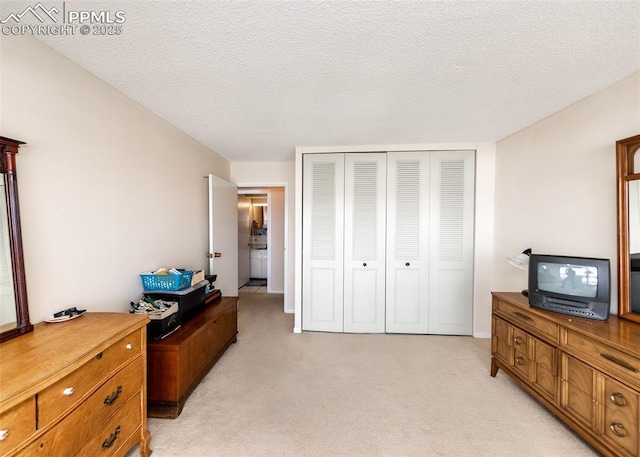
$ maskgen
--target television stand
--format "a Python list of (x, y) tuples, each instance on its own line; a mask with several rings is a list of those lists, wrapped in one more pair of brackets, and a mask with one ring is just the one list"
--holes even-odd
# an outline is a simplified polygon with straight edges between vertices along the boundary
[(612, 316), (606, 321), (583, 318), (546, 311), (529, 306), (527, 299), (519, 293), (493, 292), (492, 307), (491, 376), (495, 377), (499, 369), (509, 376), (527, 392), (605, 456), (636, 457), (640, 454), (640, 338), (640, 324)]
[(219, 290), (215, 290), (206, 296), (201, 311), (194, 315), (177, 330), (162, 340), (148, 342), (147, 351), (148, 371), (148, 417), (165, 418), (178, 418), (190, 394), (232, 343), (237, 342), (237, 297), (222, 297)]

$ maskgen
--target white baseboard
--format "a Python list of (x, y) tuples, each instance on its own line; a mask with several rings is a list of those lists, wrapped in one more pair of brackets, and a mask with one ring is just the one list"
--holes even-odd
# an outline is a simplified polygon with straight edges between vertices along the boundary
[(491, 333), (488, 333), (480, 332), (478, 333), (474, 333), (473, 336), (475, 338), (482, 338), (487, 339), (491, 338)]
[(294, 327), (293, 332), (293, 333), (297, 333), (299, 334), (301, 333), (301, 329), (296, 327)]

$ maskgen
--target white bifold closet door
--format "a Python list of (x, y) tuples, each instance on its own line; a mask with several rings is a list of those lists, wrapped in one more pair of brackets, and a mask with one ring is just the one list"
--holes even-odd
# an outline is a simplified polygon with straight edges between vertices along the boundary
[(381, 333), (385, 332), (385, 243), (386, 157), (384, 153), (366, 153), (362, 154), (317, 154), (304, 156), (303, 169), (303, 329), (338, 332)]
[(388, 152), (387, 207), (387, 256), (386, 333), (448, 334), (472, 335), (474, 166), (474, 151)]
[(385, 254), (386, 182), (386, 153), (356, 153), (345, 155), (345, 169), (344, 268), (344, 332), (363, 333), (385, 333)]
[(302, 330), (338, 332), (371, 332), (468, 335), (472, 333), (474, 151), (410, 151), (412, 152), (311, 154), (303, 155), (303, 265)]
[(433, 151), (431, 156), (430, 205), (429, 306), (429, 324), (427, 334), (437, 334), (473, 335), (473, 255), (474, 231), (475, 151)]
[(306, 154), (303, 160), (303, 293), (302, 327), (306, 330), (337, 332), (343, 332), (344, 291), (343, 242), (344, 224), (344, 154)]
[(390, 333), (427, 333), (429, 321), (429, 229), (429, 199), (430, 157), (428, 152), (417, 153), (413, 152), (391, 152), (387, 154), (387, 256), (386, 319), (386, 331)]

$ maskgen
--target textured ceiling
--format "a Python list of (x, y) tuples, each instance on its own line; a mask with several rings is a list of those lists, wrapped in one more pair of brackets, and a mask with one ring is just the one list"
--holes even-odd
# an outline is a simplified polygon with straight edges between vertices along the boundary
[[(295, 146), (445, 142), (496, 141), (640, 70), (640, 1), (438, 1), (301, 1), (66, 1), (67, 7), (126, 12), (122, 36), (40, 37), (44, 42), (231, 161), (293, 161)], [(3, 1), (3, 13), (34, 2)]]

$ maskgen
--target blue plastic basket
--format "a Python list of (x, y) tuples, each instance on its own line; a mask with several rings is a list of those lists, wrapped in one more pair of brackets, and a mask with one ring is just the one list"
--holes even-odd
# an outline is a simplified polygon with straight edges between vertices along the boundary
[(193, 271), (183, 271), (180, 275), (170, 274), (161, 275), (155, 274), (140, 274), (144, 290), (146, 291), (165, 290), (175, 291), (184, 289), (191, 286)]

